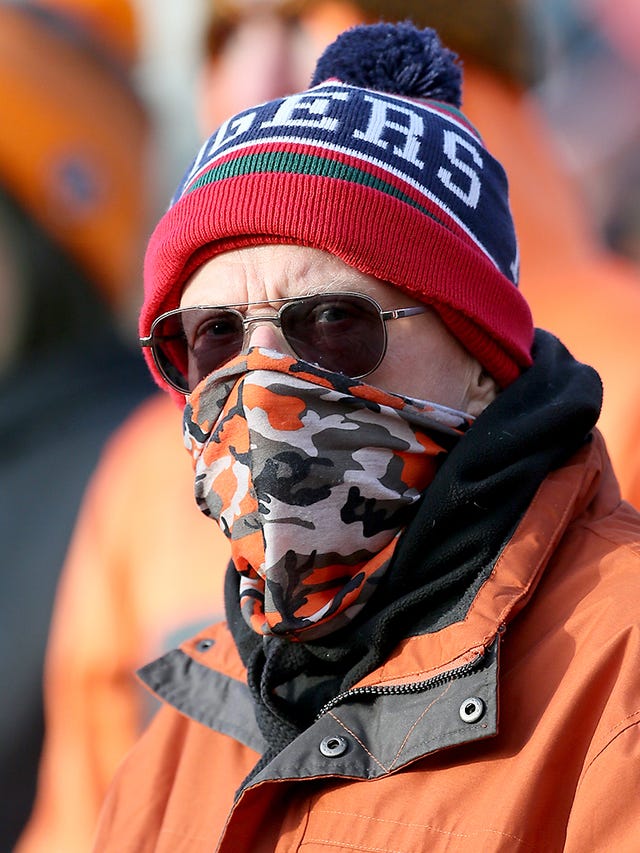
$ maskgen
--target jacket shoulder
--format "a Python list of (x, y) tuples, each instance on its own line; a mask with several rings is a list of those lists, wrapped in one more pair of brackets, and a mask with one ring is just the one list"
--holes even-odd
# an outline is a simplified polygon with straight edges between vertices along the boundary
[(185, 716), (168, 705), (163, 705), (141, 738), (120, 767), (110, 787), (101, 812), (94, 849), (103, 853), (151, 850), (168, 852), (175, 849), (176, 837), (182, 833), (188, 833), (190, 853), (210, 853), (212, 840), (218, 838), (233, 804), (235, 792), (258, 759), (258, 754), (226, 735), (215, 732)]

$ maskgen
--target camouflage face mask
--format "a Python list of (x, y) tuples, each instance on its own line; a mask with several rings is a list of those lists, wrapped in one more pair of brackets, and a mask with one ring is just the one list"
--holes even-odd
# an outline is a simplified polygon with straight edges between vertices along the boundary
[(442, 456), (472, 422), (471, 416), (432, 404), (401, 397), (277, 353), (253, 348), (204, 379), (192, 393), (185, 411), (185, 441), (194, 459), (196, 500), (204, 513), (217, 519), (231, 543), (233, 561), (240, 576), (240, 607), (246, 622), (259, 634), (285, 636), (292, 639), (314, 639), (341, 627), (364, 607), (389, 563), (399, 535), (410, 519), (415, 503), (434, 476)]

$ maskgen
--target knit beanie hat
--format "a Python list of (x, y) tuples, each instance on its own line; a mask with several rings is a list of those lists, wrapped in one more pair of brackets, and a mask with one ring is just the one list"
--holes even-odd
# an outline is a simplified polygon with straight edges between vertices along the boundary
[(146, 170), (149, 123), (144, 109), (106, 45), (103, 53), (75, 18), (69, 18), (47, 4), (0, 2), (0, 114), (3, 130), (0, 136), (0, 184), (25, 212), (62, 249), (114, 307), (120, 307), (138, 278), (142, 264), (144, 230), (148, 223)]
[[(207, 259), (231, 249), (265, 243), (292, 243), (326, 250), (363, 273), (377, 277), (434, 308), (451, 332), (502, 386), (508, 385), (530, 364), (533, 327), (529, 307), (518, 289), (518, 249), (508, 202), (507, 182), (502, 166), (487, 152), (478, 133), (459, 110), (461, 73), (453, 54), (442, 46), (434, 30), (418, 30), (409, 23), (353, 27), (338, 38), (319, 59), (311, 89), (245, 110), (225, 122), (203, 145), (151, 237), (145, 260), (145, 297), (140, 319), (140, 335), (148, 337), (153, 320), (161, 313), (177, 307), (186, 281)], [(148, 350), (144, 349), (151, 371), (163, 386)]]

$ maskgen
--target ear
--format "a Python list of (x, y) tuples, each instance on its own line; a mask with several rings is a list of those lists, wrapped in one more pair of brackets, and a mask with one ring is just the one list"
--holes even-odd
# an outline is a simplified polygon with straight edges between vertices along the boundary
[(499, 392), (499, 386), (493, 377), (489, 375), (479, 363), (474, 362), (472, 374), (468, 387), (466, 411), (475, 417), (481, 414), (488, 405), (495, 399)]

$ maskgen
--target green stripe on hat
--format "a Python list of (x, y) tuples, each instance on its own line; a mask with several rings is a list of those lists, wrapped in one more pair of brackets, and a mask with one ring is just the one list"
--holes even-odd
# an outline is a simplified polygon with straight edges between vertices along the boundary
[(365, 186), (371, 187), (415, 208), (444, 227), (448, 227), (446, 223), (429, 210), (396, 187), (364, 170), (325, 156), (281, 151), (271, 151), (242, 155), (214, 166), (199, 177), (186, 191), (186, 195), (204, 186), (233, 177), (251, 174), (285, 173), (302, 174), (338, 179)]

